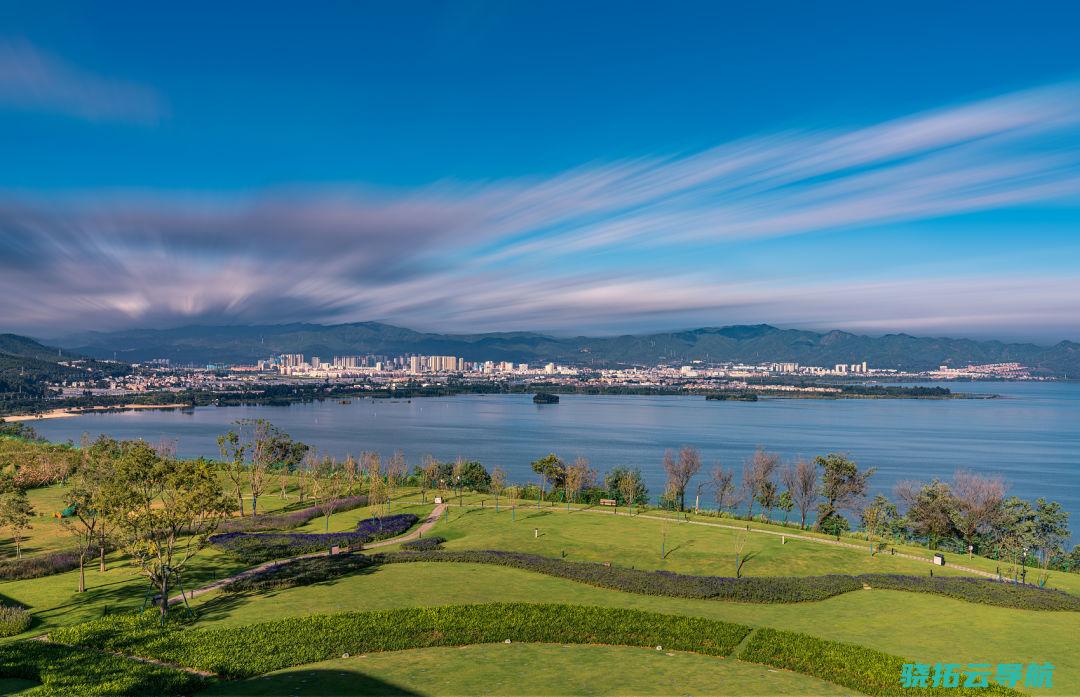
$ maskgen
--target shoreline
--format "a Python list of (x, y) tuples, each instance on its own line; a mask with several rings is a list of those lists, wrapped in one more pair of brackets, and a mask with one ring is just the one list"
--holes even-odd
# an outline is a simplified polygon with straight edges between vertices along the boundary
[(190, 404), (175, 403), (177, 404), (145, 404), (105, 405), (89, 407), (75, 407), (59, 408), (48, 411), (31, 414), (0, 416), (0, 420), (8, 423), (34, 421), (39, 420), (72, 417), (98, 412), (109, 412), (152, 409), (170, 409), (185, 408), (191, 406)]

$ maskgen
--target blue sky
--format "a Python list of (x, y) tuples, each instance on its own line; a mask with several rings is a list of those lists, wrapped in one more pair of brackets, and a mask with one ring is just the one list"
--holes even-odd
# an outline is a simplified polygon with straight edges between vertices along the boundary
[(624, 3), (296, 3), (72, 4), (13, 2), (0, 7), (0, 316), (6, 329), (53, 337), (74, 330), (195, 323), (383, 320), (417, 328), (450, 331), (533, 329), (561, 333), (603, 333), (756, 322), (811, 328), (1054, 341), (1080, 338), (1080, 58), (1074, 31), (1080, 10), (1061, 4), (914, 3), (888, 8), (860, 3), (782, 3), (639, 5)]

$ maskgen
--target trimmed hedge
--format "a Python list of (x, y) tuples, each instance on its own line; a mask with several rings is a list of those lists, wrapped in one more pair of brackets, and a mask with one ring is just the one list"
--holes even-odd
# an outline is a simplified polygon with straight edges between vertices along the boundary
[(864, 584), (873, 588), (937, 594), (975, 603), (1030, 610), (1080, 611), (1080, 597), (1062, 591), (968, 577), (928, 577), (891, 574), (833, 575), (795, 577), (747, 577), (739, 578), (683, 575), (665, 571), (646, 571), (586, 562), (576, 562), (516, 552), (467, 550), (457, 551), (438, 550), (374, 555), (382, 563), (418, 562), (450, 562), (490, 564), (514, 567), (611, 589), (650, 595), (763, 603), (792, 603), (822, 600), (848, 592), (863, 589)]
[(826, 640), (802, 634), (768, 628), (759, 628), (750, 637), (737, 657), (742, 660), (788, 669), (813, 676), (876, 697), (906, 697), (924, 695), (960, 696), (965, 695), (1018, 695), (1023, 694), (991, 682), (988, 688), (903, 688), (900, 680), (904, 659), (861, 646)]
[(1080, 611), (1080, 597), (1061, 590), (987, 579), (967, 577), (948, 577), (940, 576), (930, 577), (893, 574), (867, 574), (858, 577), (873, 588), (937, 594), (971, 602), (1004, 607), (1034, 610), (1061, 611)]
[[(645, 571), (585, 562), (576, 562), (516, 552), (465, 550), (411, 550), (396, 553), (354, 554), (318, 557), (280, 565), (233, 583), (225, 588), (234, 592), (262, 592), (328, 581), (351, 574), (376, 564), (422, 562), (478, 563), (512, 567), (610, 589), (648, 595), (758, 603), (796, 603), (822, 600), (851, 591), (862, 590), (865, 584), (877, 589), (932, 593), (970, 602), (1020, 609), (1056, 611), (1080, 611), (1080, 598), (1062, 591), (966, 577), (926, 577), (889, 574), (835, 575), (796, 577), (750, 577), (738, 578), (684, 575), (663, 571)], [(422, 543), (441, 544), (442, 538), (432, 537), (401, 544), (403, 549)]]
[(576, 562), (517, 552), (471, 551), (402, 552), (395, 554), (374, 555), (382, 563), (425, 562), (446, 562), (490, 564), (523, 569), (610, 589), (649, 595), (698, 599), (718, 599), (742, 602), (771, 603), (790, 603), (822, 600), (863, 587), (861, 581), (854, 576), (832, 575), (809, 577), (752, 577), (736, 578), (686, 575), (663, 571), (647, 571), (587, 562)]
[(32, 616), (25, 608), (18, 606), (0, 605), (0, 637), (7, 637), (19, 634), (30, 628), (32, 621)]
[(93, 646), (196, 668), (232, 678), (243, 678), (350, 654), (418, 648), (492, 643), (505, 641), (583, 644), (605, 644), (664, 648), (724, 656), (729, 655), (752, 628), (719, 621), (623, 609), (547, 604), (497, 603), (304, 616), (245, 626), (210, 629), (168, 626), (160, 629), (153, 613), (109, 617), (52, 632), (53, 638), (66, 643)]
[[(224, 521), (217, 527), (221, 533), (235, 532), (261, 532), (277, 530), (288, 530), (303, 526), (323, 514), (317, 506), (310, 507), (289, 512), (261, 514), (254, 516), (246, 516), (231, 518)], [(367, 505), (367, 496), (352, 496), (338, 499), (335, 508), (335, 512), (347, 511)]]
[(189, 694), (203, 688), (207, 681), (198, 675), (168, 667), (156, 665), (94, 650), (39, 641), (19, 641), (0, 645), (0, 677), (38, 681), (42, 686), (33, 689), (33, 694), (66, 696), (77, 695), (180, 695)]
[(276, 559), (282, 559), (325, 551), (334, 546), (354, 548), (369, 542), (394, 537), (404, 533), (418, 521), (416, 514), (397, 514), (389, 516), (369, 518), (359, 521), (356, 532), (311, 533), (264, 533), (230, 532), (215, 534), (209, 538), (210, 543), (250, 563), (259, 563)]
[(432, 536), (430, 537), (417, 539), (408, 541), (401, 544), (401, 549), (411, 551), (427, 551), (441, 549), (446, 539), (440, 536)]

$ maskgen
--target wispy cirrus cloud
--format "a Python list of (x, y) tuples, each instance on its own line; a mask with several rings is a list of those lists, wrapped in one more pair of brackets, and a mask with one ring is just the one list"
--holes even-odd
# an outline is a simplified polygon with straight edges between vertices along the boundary
[(149, 87), (91, 73), (38, 48), (26, 40), (0, 37), (0, 105), (25, 110), (59, 113), (92, 121), (118, 121), (140, 123), (155, 123), (166, 113), (164, 101), (159, 94)]
[(1080, 333), (1079, 273), (1035, 274), (1029, 270), (969, 276), (961, 284), (947, 275), (900, 280), (887, 253), (874, 271), (835, 267), (823, 281), (795, 253), (772, 247), (773, 268), (750, 274), (724, 262), (730, 246), (840, 229), (871, 242), (884, 226), (1025, 206), (1075, 205), (1080, 199), (1080, 84), (1063, 83), (864, 126), (765, 134), (695, 153), (590, 164), (553, 176), (476, 183), (444, 182), (402, 193), (361, 187), (275, 189), (256, 195), (186, 195), (114, 191), (51, 196), (0, 195), (0, 312), (13, 327), (71, 329), (194, 322), (384, 319), (408, 325), (448, 330), (541, 329), (560, 331), (608, 330), (750, 321), (872, 329), (984, 333), (998, 326), (1030, 327), (1041, 317), (1045, 331)]

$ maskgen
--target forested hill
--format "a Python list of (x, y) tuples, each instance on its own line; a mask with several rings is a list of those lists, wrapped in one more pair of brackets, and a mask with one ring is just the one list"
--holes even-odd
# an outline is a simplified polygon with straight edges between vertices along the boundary
[(407, 353), (457, 355), (469, 360), (507, 360), (533, 363), (550, 361), (595, 366), (689, 362), (693, 360), (728, 361), (796, 361), (810, 366), (867, 361), (873, 366), (915, 370), (931, 369), (940, 365), (963, 366), (974, 363), (1020, 362), (1048, 375), (1080, 375), (1080, 343), (1065, 341), (1049, 347), (1032, 344), (941, 338), (923, 338), (900, 334), (871, 337), (836, 331), (823, 333), (761, 325), (694, 329), (689, 331), (607, 337), (556, 337), (530, 332), (474, 334), (446, 334), (424, 333), (381, 323), (367, 322), (335, 325), (299, 324), (251, 326), (193, 326), (164, 330), (133, 330), (107, 333), (93, 332), (65, 338), (58, 342), (81, 354), (133, 362), (166, 357), (175, 363), (248, 362), (282, 353), (303, 353), (328, 359), (335, 355), (397, 355)]
[(10, 404), (11, 400), (40, 397), (46, 394), (45, 383), (63, 380), (94, 380), (110, 375), (122, 374), (128, 371), (128, 366), (119, 365), (86, 359), (71, 352), (45, 345), (30, 338), (13, 334), (0, 334), (0, 401)]

